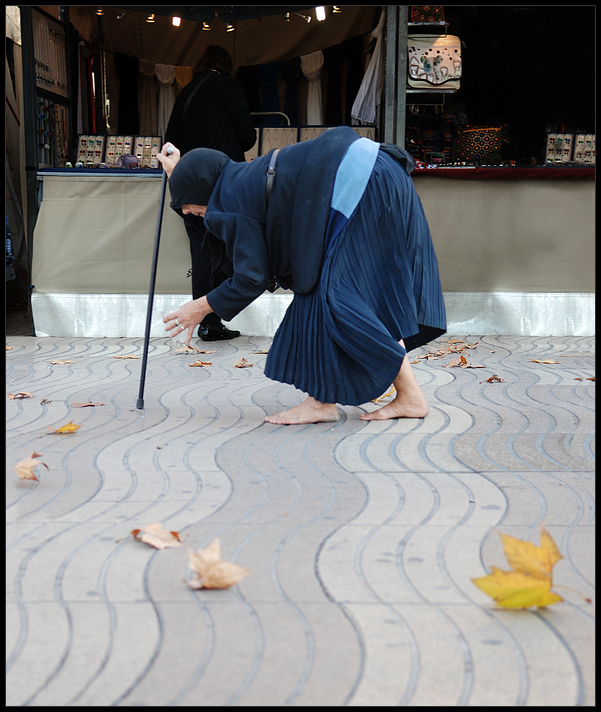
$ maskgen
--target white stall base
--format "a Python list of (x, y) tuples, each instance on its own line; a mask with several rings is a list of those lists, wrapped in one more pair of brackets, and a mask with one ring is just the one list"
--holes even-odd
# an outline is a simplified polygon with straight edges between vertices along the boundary
[[(595, 315), (594, 294), (584, 293), (453, 292), (444, 293), (447, 312), (448, 335), (590, 336), (594, 334)], [(42, 293), (34, 291), (31, 298), (35, 333), (39, 336), (103, 338), (144, 337), (148, 297), (142, 294), (62, 294)], [(267, 294), (262, 295), (226, 325), (248, 336), (273, 336), (293, 298), (293, 294)], [(191, 299), (189, 295), (155, 294), (151, 327), (151, 337), (166, 336), (160, 314), (161, 310), (176, 306)]]

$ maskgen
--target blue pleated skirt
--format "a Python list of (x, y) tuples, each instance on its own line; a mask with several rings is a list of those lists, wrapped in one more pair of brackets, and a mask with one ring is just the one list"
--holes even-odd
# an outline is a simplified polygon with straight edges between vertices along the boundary
[[(446, 332), (446, 318), (437, 262), (423, 209), (410, 177), (399, 163), (380, 150), (372, 173), (362, 198), (350, 218), (342, 228), (331, 216), (326, 237), (326, 252), (319, 281), (311, 292), (295, 295), (275, 336), (266, 361), (265, 375), (276, 381), (291, 384), (322, 402), (357, 405), (370, 401), (386, 391), (397, 375), (406, 352), (425, 344)], [(406, 350), (397, 342), (404, 340)]]

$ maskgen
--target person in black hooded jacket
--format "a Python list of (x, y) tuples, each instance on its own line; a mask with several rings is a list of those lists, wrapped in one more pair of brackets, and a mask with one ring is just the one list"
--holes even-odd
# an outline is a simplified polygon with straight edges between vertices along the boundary
[[(193, 80), (182, 89), (175, 102), (166, 132), (165, 141), (178, 147), (182, 155), (196, 148), (204, 147), (220, 151), (236, 162), (245, 162), (245, 154), (256, 142), (257, 133), (252, 121), (242, 85), (232, 76), (233, 67), (231, 58), (227, 50), (217, 45), (211, 45), (203, 49), (193, 69)], [(210, 265), (201, 248), (205, 229), (202, 217), (185, 215), (184, 220), (190, 243), (192, 267), (192, 291), (194, 300), (201, 297), (226, 277), (222, 274), (215, 275), (212, 280)], [(210, 314), (201, 323), (198, 334), (203, 341), (229, 339), (239, 336), (239, 332), (227, 329), (216, 314)]]

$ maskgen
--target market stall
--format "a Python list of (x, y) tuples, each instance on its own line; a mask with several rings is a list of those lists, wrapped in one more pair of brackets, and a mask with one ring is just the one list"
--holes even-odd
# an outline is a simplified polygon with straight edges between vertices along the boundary
[[(77, 61), (71, 68), (70, 125), (50, 138), (68, 137), (67, 151), (44, 141), (36, 145), (35, 214), (30, 234), (32, 301), (35, 329), (38, 335), (133, 336), (142, 335), (161, 175), (153, 155), (159, 149), (167, 108), (188, 78), (199, 49), (212, 42), (229, 50), (255, 116), (259, 137), (247, 160), (282, 145), (312, 138), (329, 125), (352, 124), (361, 135), (406, 146), (422, 166), (412, 174), (432, 229), (448, 309), (450, 332), (590, 334), (593, 328), (594, 152), (594, 104), (575, 78), (569, 85), (562, 79), (560, 63), (552, 59), (553, 80), (540, 73), (535, 89), (516, 68), (516, 52), (506, 52), (507, 37), (541, 48), (545, 16), (534, 8), (467, 8), (448, 6), (443, 22), (413, 22), (415, 9), (401, 6), (327, 8), (327, 20), (318, 23), (314, 7), (263, 8), (241, 6), (180, 8), (181, 22), (177, 28), (165, 8), (124, 8), (69, 7), (64, 25), (79, 34)], [(181, 221), (167, 209), (164, 219), (157, 286), (157, 307), (190, 299), (188, 242)], [(230, 324), (249, 334), (273, 334), (292, 295), (265, 294)], [(419, 34), (428, 38), (459, 36), (460, 64), (449, 54), (448, 68), (429, 69), (432, 87), (418, 88), (427, 78), (415, 68), (415, 48)], [(59, 97), (40, 85), (53, 77), (39, 76), (37, 96), (42, 96), (41, 123), (29, 129), (45, 132), (45, 119), (58, 118)], [(309, 73), (291, 76), (288, 62), (322, 54), (317, 79)], [(126, 145), (144, 167), (131, 171), (111, 170)], [(278, 69), (277, 81), (268, 83), (266, 68)], [(484, 48), (490, 53), (485, 70), (480, 59)], [(152, 334), (163, 335), (158, 318)], [(494, 28), (496, 42), (485, 44)], [(42, 8), (41, 13), (51, 14), (59, 8)], [(69, 157), (73, 169), (61, 167)], [(263, 109), (279, 110), (265, 117)]]

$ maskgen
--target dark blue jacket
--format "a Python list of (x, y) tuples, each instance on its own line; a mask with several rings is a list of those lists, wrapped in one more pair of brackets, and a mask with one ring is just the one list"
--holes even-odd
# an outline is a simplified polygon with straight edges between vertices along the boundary
[(266, 175), (271, 153), (247, 163), (229, 162), (221, 173), (211, 195), (204, 220), (207, 229), (225, 243), (227, 255), (233, 265), (234, 275), (207, 294), (207, 299), (214, 312), (228, 321), (264, 292), (269, 281), (275, 278), (282, 287), (300, 293), (311, 292), (319, 277), (323, 260), (325, 238), (337, 169), (350, 144), (360, 137), (349, 127), (338, 127), (324, 132), (315, 139), (284, 147), (278, 155), (275, 178), (269, 201), (269, 210), (265, 208)]

